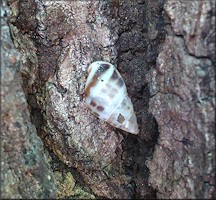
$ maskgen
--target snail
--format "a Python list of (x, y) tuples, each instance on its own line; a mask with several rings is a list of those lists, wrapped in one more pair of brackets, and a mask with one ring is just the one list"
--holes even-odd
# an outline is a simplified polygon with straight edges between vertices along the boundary
[(111, 125), (115, 127), (123, 130), (130, 133), (135, 134), (139, 133), (136, 115), (135, 115), (133, 107), (131, 100), (128, 96), (126, 86), (122, 77), (116, 68), (111, 64), (107, 62), (103, 61), (94, 61), (88, 68), (88, 75), (84, 91), (86, 99), (86, 104), (89, 109), (100, 119), (107, 122)]

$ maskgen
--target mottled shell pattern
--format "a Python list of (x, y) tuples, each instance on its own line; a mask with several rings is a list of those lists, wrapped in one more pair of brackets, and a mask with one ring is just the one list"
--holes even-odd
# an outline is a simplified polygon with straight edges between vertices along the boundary
[(88, 75), (85, 88), (86, 105), (98, 118), (107, 122), (113, 126), (121, 129), (127, 132), (134, 134), (138, 134), (139, 131), (136, 117), (131, 100), (128, 96), (126, 86), (122, 77), (115, 67), (111, 64), (107, 62), (101, 61), (95, 61), (89, 66), (88, 71)]

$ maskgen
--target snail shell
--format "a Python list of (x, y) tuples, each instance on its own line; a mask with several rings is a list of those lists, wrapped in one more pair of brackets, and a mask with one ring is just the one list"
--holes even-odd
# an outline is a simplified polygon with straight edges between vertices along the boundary
[(101, 61), (95, 61), (89, 66), (88, 71), (88, 75), (85, 88), (86, 106), (99, 118), (107, 122), (113, 126), (121, 129), (127, 132), (134, 134), (138, 134), (139, 131), (136, 117), (131, 100), (128, 96), (126, 86), (122, 77), (115, 67), (111, 64), (107, 62)]

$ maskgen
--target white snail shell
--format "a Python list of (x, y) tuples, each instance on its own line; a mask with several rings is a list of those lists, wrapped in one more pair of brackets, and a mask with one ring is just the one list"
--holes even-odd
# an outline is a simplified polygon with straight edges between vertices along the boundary
[(115, 67), (111, 64), (107, 62), (101, 61), (95, 61), (89, 66), (88, 71), (88, 75), (85, 88), (86, 106), (99, 118), (107, 122), (117, 128), (119, 128), (127, 132), (134, 134), (138, 134), (139, 130), (138, 129), (137, 119), (135, 114), (131, 100), (128, 96), (127, 89), (122, 77)]

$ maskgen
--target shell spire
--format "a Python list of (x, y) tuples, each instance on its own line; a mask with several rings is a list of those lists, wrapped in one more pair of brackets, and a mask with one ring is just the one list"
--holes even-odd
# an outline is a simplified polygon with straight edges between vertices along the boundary
[(135, 115), (133, 107), (131, 100), (128, 96), (126, 86), (122, 77), (116, 68), (111, 64), (107, 62), (101, 61), (95, 61), (89, 66), (88, 71), (88, 75), (85, 88), (86, 105), (98, 118), (107, 122), (115, 127), (134, 134), (138, 134), (139, 133), (136, 115)]

